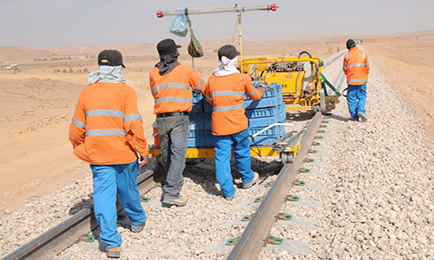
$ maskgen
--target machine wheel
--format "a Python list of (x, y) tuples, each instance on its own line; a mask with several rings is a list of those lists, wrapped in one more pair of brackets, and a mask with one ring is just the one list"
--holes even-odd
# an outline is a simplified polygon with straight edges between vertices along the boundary
[(320, 91), (320, 110), (323, 115), (325, 115), (327, 111), (326, 110), (326, 105), (325, 92), (323, 88), (321, 88)]
[(282, 163), (286, 164), (293, 163), (294, 159), (294, 155), (293, 152), (282, 152), (281, 155), (281, 159)]

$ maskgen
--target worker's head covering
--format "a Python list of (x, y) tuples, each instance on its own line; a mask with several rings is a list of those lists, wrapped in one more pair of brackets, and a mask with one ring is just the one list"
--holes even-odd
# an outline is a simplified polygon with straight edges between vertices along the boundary
[(356, 44), (354, 40), (352, 39), (348, 39), (346, 43), (346, 46), (348, 50), (356, 46)]
[(177, 45), (173, 39), (168, 38), (161, 41), (157, 44), (157, 49), (160, 57), (160, 61), (154, 66), (159, 67), (159, 71), (161, 75), (165, 75), (171, 72), (176, 66), (180, 65), (180, 64), (177, 59), (180, 54), (179, 53), (177, 49), (181, 47), (180, 45)]
[(119, 51), (115, 50), (104, 50), (100, 52), (98, 56), (98, 65), (113, 66), (122, 66), (124, 69), (125, 67), (122, 60), (122, 55)]
[(239, 70), (237, 69), (238, 61), (238, 57), (239, 53), (233, 45), (224, 45), (218, 50), (219, 64), (217, 68), (215, 69), (214, 74), (215, 75), (219, 77), (222, 76), (226, 76), (235, 73), (239, 73)]
[(240, 54), (233, 45), (223, 45), (218, 51), (218, 56), (219, 60), (222, 60), (222, 57), (226, 57), (230, 60), (234, 59), (234, 58)]
[(161, 41), (157, 44), (157, 49), (160, 56), (163, 56), (171, 54), (176, 51), (177, 51), (178, 48), (181, 48), (181, 46), (176, 44), (174, 40), (169, 38)]

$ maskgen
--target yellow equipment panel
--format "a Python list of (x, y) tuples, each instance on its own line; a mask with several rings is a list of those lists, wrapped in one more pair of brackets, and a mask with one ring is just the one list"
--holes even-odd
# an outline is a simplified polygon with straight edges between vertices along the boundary
[(299, 71), (297, 72), (286, 72), (274, 73), (276, 72), (270, 73), (265, 73), (262, 75), (263, 81), (269, 83), (269, 84), (273, 83), (277, 83), (281, 85), (282, 85), (282, 94), (285, 96), (292, 96), (296, 95), (301, 91), (302, 83), (303, 80), (306, 73), (305, 71)]

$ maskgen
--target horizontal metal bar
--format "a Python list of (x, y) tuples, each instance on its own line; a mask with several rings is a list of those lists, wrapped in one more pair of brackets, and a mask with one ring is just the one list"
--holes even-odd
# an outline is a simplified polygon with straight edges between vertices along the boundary
[[(198, 14), (221, 13), (237, 12), (258, 11), (276, 11), (278, 7), (275, 3), (271, 5), (265, 5), (245, 7), (236, 6), (226, 7), (209, 8), (195, 9), (187, 9), (187, 11), (189, 15)], [(183, 10), (167, 11), (157, 11), (157, 18), (161, 18), (165, 16), (174, 16), (184, 14), (186, 13), (186, 9), (181, 9)]]

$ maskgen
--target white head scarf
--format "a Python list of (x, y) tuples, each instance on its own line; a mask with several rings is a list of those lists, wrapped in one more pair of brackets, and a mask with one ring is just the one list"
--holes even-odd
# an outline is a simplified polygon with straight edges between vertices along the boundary
[(222, 56), (222, 57), (217, 68), (215, 69), (214, 74), (217, 76), (226, 76), (234, 73), (238, 73), (240, 72), (237, 68), (238, 60), (238, 56), (237, 56), (231, 60), (225, 56)]
[(88, 82), (89, 84), (93, 84), (97, 82), (108, 83), (126, 83), (125, 80), (121, 74), (121, 65), (117, 66), (113, 66), (99, 65), (98, 70), (92, 72), (88, 74)]

